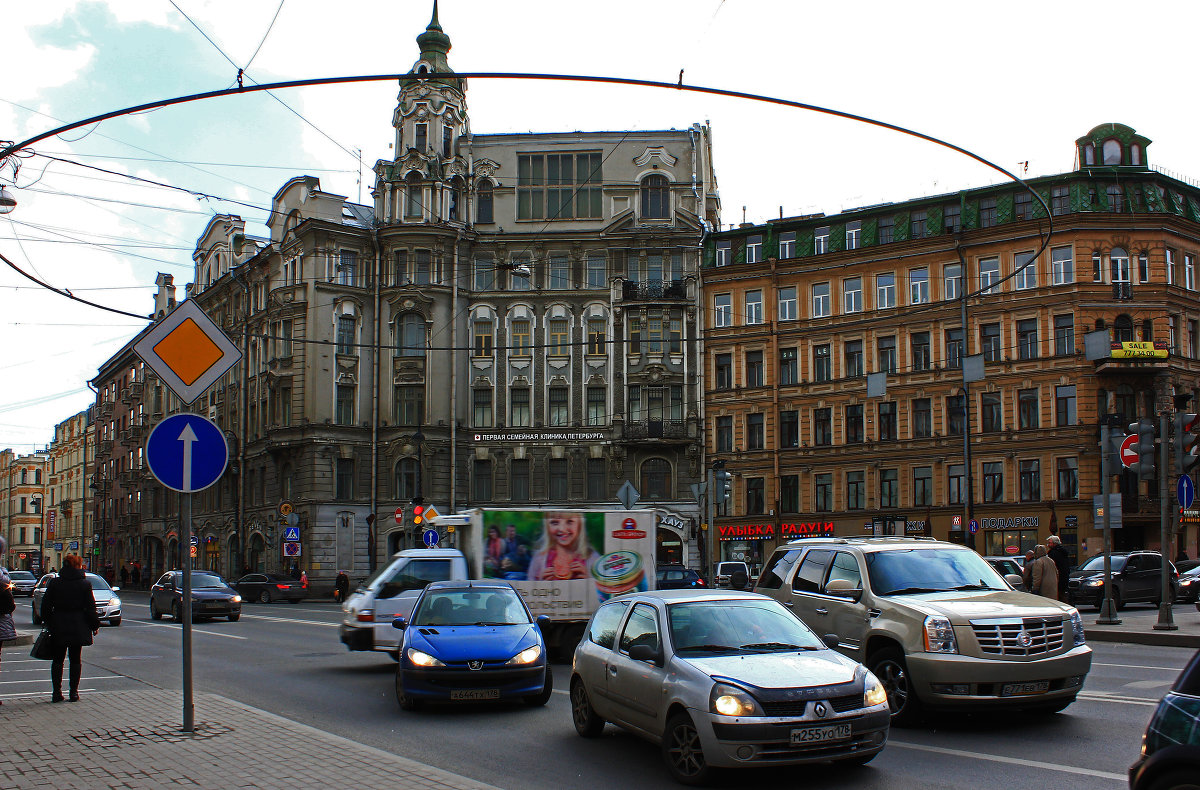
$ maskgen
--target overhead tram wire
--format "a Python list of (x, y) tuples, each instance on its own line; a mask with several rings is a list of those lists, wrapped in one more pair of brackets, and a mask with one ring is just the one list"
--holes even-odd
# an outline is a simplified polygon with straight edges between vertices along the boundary
[[(590, 75), (544, 74), (516, 72), (428, 72), (418, 78), (410, 73), (365, 75), (314, 78), (261, 84), (246, 85), (158, 100), (100, 114), (47, 131), (0, 149), (0, 162), (47, 138), (92, 124), (134, 113), (192, 102), (249, 93), (305, 87), (398, 80), (425, 81), (444, 79), (482, 80), (486, 79), (593, 83), (664, 89), (743, 99), (815, 112), (867, 124), (923, 140), (959, 153), (996, 171), (1026, 189), (1041, 206), (1046, 215), (1048, 225), (1041, 244), (1032, 257), (1036, 260), (1048, 246), (1053, 233), (1053, 215), (1044, 198), (1017, 175), (1000, 165), (955, 144), (908, 128), (863, 116), (817, 105), (742, 91), (640, 79)], [(973, 298), (1014, 276), (1015, 272), (991, 285), (962, 298)], [(15, 265), (4, 259), (11, 266)]]

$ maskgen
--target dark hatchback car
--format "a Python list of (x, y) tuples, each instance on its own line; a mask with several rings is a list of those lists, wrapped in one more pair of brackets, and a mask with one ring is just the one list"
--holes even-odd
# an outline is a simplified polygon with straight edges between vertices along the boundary
[(1192, 790), (1200, 786), (1200, 650), (1184, 669), (1169, 692), (1160, 701), (1144, 733), (1140, 757), (1129, 770), (1130, 790)]
[(286, 600), (291, 603), (298, 603), (306, 597), (307, 589), (302, 582), (280, 574), (258, 573), (250, 573), (237, 580), (231, 585), (242, 597), (244, 601), (257, 601), (261, 603), (271, 603), (277, 600)]
[(705, 582), (695, 570), (689, 569), (681, 565), (659, 565), (656, 570), (656, 589), (702, 589), (706, 587)]
[[(1158, 606), (1162, 599), (1161, 580), (1162, 554), (1150, 551), (1111, 554), (1112, 598), (1117, 609), (1122, 609), (1128, 603), (1143, 602)], [(1070, 574), (1068, 585), (1069, 602), (1077, 606), (1090, 605), (1099, 608), (1104, 598), (1104, 555), (1096, 555), (1089, 558)], [(1169, 600), (1173, 600), (1177, 577), (1174, 567), (1168, 564), (1172, 591)]]
[[(217, 574), (206, 571), (193, 571), (191, 575), (192, 620), (220, 617), (227, 617), (231, 622), (240, 619), (242, 597)], [(150, 614), (152, 619), (158, 620), (168, 613), (177, 623), (183, 620), (183, 571), (167, 571), (150, 589)]]

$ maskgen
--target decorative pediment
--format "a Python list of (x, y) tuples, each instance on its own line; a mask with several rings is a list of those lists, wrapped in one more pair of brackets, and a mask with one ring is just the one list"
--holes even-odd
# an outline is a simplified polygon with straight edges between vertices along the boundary
[(495, 174), (499, 172), (501, 166), (496, 162), (489, 159), (479, 159), (474, 162), (474, 174), (476, 178), (485, 178), (494, 179)]
[(640, 167), (644, 167), (653, 161), (657, 161), (669, 168), (673, 168), (678, 159), (667, 152), (664, 146), (652, 146), (646, 148), (644, 152), (632, 161)]

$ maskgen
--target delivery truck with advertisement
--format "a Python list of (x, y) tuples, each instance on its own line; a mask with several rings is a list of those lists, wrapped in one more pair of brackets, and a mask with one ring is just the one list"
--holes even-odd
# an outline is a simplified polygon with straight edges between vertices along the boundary
[(602, 510), (510, 508), (478, 508), (433, 519), (432, 526), (441, 534), (437, 548), (400, 551), (346, 601), (340, 638), (350, 650), (376, 650), (396, 654), (400, 632), (390, 628), (393, 618), (410, 614), (419, 591), (432, 580), (495, 579), (507, 581), (520, 593), (534, 616), (548, 615), (543, 631), (549, 649), (567, 657), (582, 636), (586, 623), (601, 601), (623, 593), (655, 588), (656, 512), (651, 510)]

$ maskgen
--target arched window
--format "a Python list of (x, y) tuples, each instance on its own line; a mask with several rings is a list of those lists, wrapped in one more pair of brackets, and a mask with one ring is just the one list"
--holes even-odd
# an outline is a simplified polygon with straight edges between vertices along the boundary
[(1130, 342), (1134, 341), (1133, 319), (1127, 314), (1121, 314), (1114, 320), (1113, 335), (1114, 342)]
[(425, 331), (425, 323), (421, 316), (414, 313), (408, 313), (399, 318), (397, 325), (398, 355), (406, 357), (422, 357), (426, 354)]
[(420, 175), (415, 172), (410, 172), (405, 181), (406, 188), (405, 217), (411, 219), (418, 219), (423, 216), (422, 201), (422, 191), (423, 187)]
[(660, 174), (650, 174), (643, 179), (641, 187), (641, 209), (643, 218), (669, 218), (670, 202), (669, 183), (667, 178)]
[(1118, 247), (1114, 247), (1109, 254), (1111, 269), (1111, 281), (1115, 283), (1123, 283), (1131, 282), (1131, 277), (1130, 260), (1127, 252), (1122, 248)]
[(480, 179), (477, 186), (477, 201), (476, 222), (482, 224), (489, 224), (494, 222), (493, 213), (493, 188), (489, 179)]
[(399, 500), (409, 500), (417, 495), (417, 485), (419, 474), (419, 466), (416, 458), (402, 458), (397, 463), (395, 469), (395, 478), (394, 482), (395, 498)]
[(651, 500), (660, 500), (672, 498), (672, 472), (670, 463), (666, 459), (658, 458), (650, 458), (642, 464), (641, 487), (644, 497)]
[(1108, 139), (1103, 143), (1102, 150), (1103, 164), (1108, 165), (1118, 165), (1122, 164), (1122, 147), (1119, 141), (1115, 139)]

